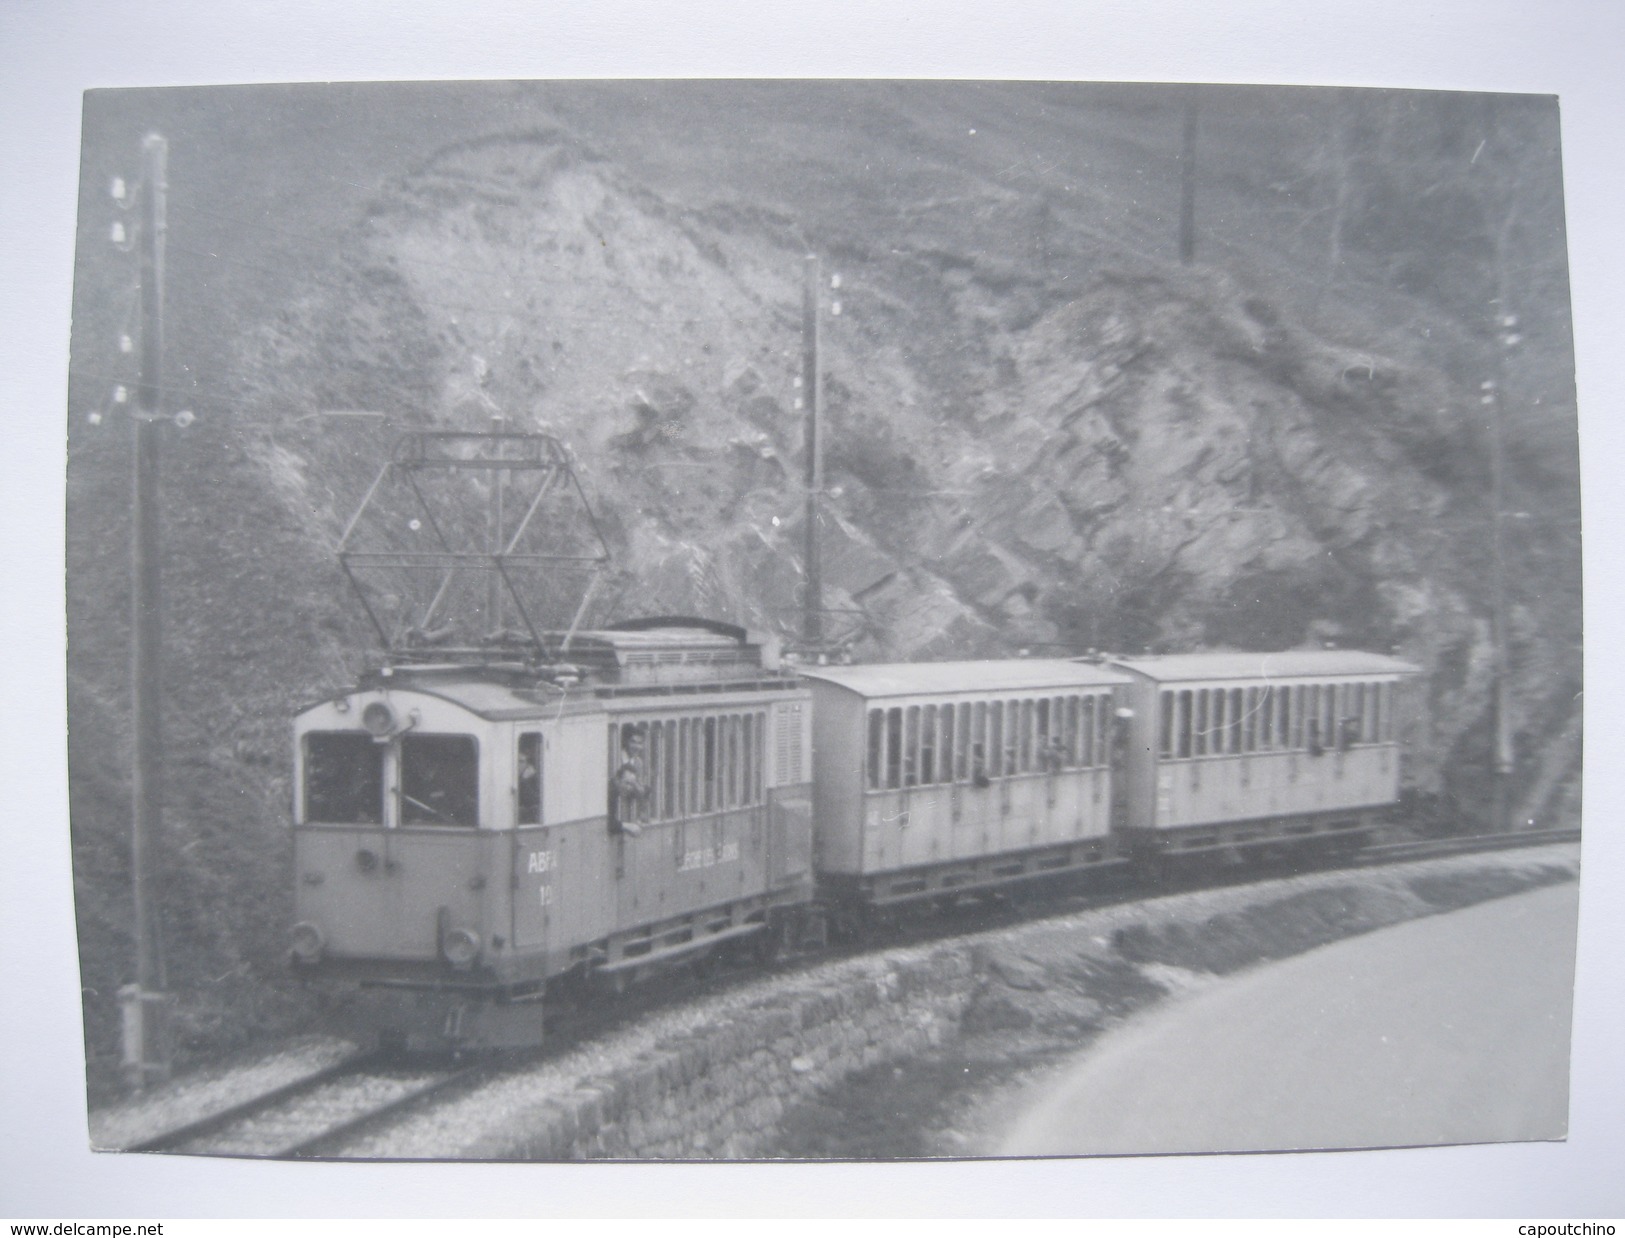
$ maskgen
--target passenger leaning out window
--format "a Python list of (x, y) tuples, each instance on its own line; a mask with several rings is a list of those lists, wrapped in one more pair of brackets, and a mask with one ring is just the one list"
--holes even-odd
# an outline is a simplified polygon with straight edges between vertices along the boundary
[(621, 761), (611, 781), (609, 813), (611, 829), (634, 836), (642, 834), (642, 827), (639, 823), (648, 794), (647, 768), (644, 747), (644, 737), (639, 729), (628, 727), (623, 730)]

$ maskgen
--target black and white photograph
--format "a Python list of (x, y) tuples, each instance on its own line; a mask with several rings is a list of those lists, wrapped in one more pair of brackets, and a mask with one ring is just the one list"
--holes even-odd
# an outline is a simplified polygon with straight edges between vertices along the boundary
[(1552, 1223), (1617, 1215), (1619, 927), (1613, 564), (1619, 157), (1625, 86), (1602, 69), (1616, 19), (1575, 0), (1542, 17), (1520, 5), (1190, 5), (736, 4), (359, 2), (349, 9), (21, 4), (0, 18), (1, 100), (20, 157), (0, 198), (14, 430), (7, 456), (10, 852), (4, 865), (3, 1215), (15, 1219), (408, 1218), (1494, 1216)]
[(1579, 465), (1557, 104), (1551, 97), (1383, 90), (989, 82), (612, 82), (259, 85), (86, 95), (69, 414), (67, 545), (70, 794), (91, 1136), (95, 1148), (242, 1157), (364, 1159), (877, 1159), (1293, 1150), (1563, 1138), (1581, 819)]

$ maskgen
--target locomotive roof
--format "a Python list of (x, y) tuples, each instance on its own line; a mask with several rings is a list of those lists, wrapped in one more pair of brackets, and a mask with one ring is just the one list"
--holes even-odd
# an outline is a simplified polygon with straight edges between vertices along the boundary
[(603, 708), (591, 686), (578, 686), (566, 691), (545, 687), (528, 688), (470, 674), (457, 667), (435, 667), (425, 670), (400, 670), (388, 679), (375, 679), (357, 686), (360, 692), (382, 688), (400, 692), (414, 692), (444, 700), (488, 720), (517, 719), (573, 713), (583, 710)]
[(810, 679), (827, 682), (867, 698), (958, 694), (962, 693), (1106, 687), (1131, 682), (1127, 676), (1097, 664), (1059, 659), (1023, 659), (885, 664), (802, 668), (802, 674)]
[(1357, 650), (1299, 650), (1266, 653), (1244, 652), (1191, 653), (1140, 658), (1113, 658), (1110, 663), (1158, 682), (1187, 682), (1221, 680), (1259, 680), (1391, 676), (1420, 673), (1420, 667), (1391, 657)]
[(610, 629), (578, 631), (572, 639), (572, 647), (579, 648), (597, 645), (618, 650), (638, 651), (646, 650), (705, 649), (731, 650), (739, 648), (745, 641), (741, 638), (694, 626), (670, 626), (658, 628), (635, 630)]

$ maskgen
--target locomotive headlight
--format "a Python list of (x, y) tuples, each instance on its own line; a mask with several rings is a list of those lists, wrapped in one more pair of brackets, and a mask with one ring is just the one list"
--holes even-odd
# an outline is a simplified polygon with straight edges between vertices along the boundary
[(325, 948), (325, 936), (318, 925), (308, 921), (295, 924), (291, 936), (291, 951), (295, 961), (304, 964), (315, 964), (320, 960)]
[(362, 725), (378, 740), (386, 739), (398, 729), (396, 714), (388, 703), (381, 701), (373, 701), (366, 706), (362, 714)]
[(461, 969), (471, 966), (480, 953), (481, 940), (478, 935), (467, 929), (458, 928), (447, 931), (444, 935), (441, 945), (441, 951), (445, 959), (455, 967)]

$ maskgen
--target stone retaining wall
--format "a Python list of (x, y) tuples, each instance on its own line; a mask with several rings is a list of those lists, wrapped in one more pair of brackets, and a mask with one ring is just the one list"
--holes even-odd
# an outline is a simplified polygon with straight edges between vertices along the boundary
[(1578, 848), (1563, 847), (1421, 863), (1362, 873), (1320, 873), (1254, 887), (1211, 890), (1111, 906), (971, 937), (824, 964), (789, 980), (764, 981), (758, 991), (720, 995), (691, 1011), (684, 1026), (623, 1044), (613, 1038), (540, 1068), (534, 1076), (507, 1076), (448, 1110), (426, 1115), (422, 1129), (397, 1132), (392, 1145), (368, 1154), (486, 1159), (730, 1159), (782, 1155), (779, 1134), (785, 1115), (853, 1074), (882, 1064), (911, 1062), (934, 1049), (959, 1047), (964, 1037), (1016, 1037), (1036, 1026), (1077, 1045), (1106, 1023), (1192, 982), (1214, 982), (1225, 972), (1391, 924), (1577, 876)]
[(549, 1099), (512, 1126), (526, 1128), (519, 1137), (493, 1139), (482, 1155), (505, 1159), (552, 1160), (581, 1158), (680, 1159), (696, 1157), (738, 1159), (757, 1157), (789, 1106), (816, 1093), (858, 1069), (917, 1054), (952, 1037), (975, 985), (972, 952), (955, 942), (918, 954), (887, 959), (880, 974), (855, 978), (834, 988), (791, 992), (761, 1006), (736, 1013), (711, 1028), (665, 1042), (614, 1073), (586, 1081), (569, 1094)]

